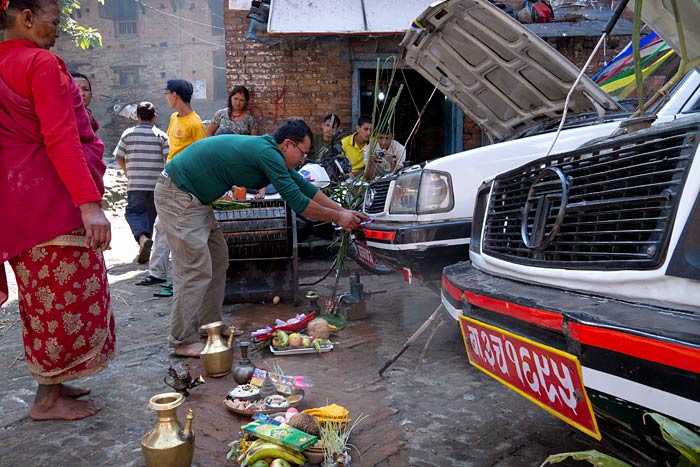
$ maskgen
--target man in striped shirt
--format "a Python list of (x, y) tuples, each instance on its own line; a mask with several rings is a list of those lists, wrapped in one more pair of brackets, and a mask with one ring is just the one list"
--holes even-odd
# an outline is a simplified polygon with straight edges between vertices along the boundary
[(128, 179), (127, 192), (127, 204), (125, 212), (125, 217), (136, 240), (139, 244), (139, 254), (137, 260), (140, 264), (148, 263), (151, 254), (153, 226), (156, 216), (156, 211), (154, 203), (154, 188), (169, 152), (168, 135), (155, 126), (156, 118), (155, 108), (151, 102), (140, 102), (136, 111), (138, 124), (124, 131), (113, 154)]

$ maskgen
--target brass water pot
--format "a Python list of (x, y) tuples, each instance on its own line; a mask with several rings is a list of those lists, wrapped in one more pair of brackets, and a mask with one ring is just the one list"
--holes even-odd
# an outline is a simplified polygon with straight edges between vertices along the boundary
[(235, 331), (234, 327), (229, 328), (231, 333), (227, 342), (220, 336), (220, 331), (224, 324), (221, 320), (200, 327), (208, 332), (207, 342), (200, 354), (200, 358), (207, 374), (212, 377), (220, 377), (228, 374), (232, 371), (233, 357), (233, 353), (232, 344)]
[(194, 451), (194, 435), (192, 431), (192, 423), (194, 416), (193, 409), (189, 410), (185, 426), (183, 429), (177, 418), (176, 408), (184, 402), (185, 398), (182, 394), (172, 392), (155, 395), (149, 400), (148, 407), (157, 411), (158, 418), (154, 427), (144, 435), (141, 441), (142, 451), (145, 461), (146, 467), (191, 467)]

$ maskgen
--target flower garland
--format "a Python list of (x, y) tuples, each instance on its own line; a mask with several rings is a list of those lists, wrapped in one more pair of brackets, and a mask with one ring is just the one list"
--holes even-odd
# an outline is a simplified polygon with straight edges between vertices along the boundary
[(9, 8), (10, 1), (11, 0), (0, 0), (0, 10), (7, 10), (8, 6)]

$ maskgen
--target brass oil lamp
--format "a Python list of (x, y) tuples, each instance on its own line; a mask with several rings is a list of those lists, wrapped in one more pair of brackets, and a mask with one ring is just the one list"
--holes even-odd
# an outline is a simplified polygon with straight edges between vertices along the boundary
[(168, 375), (164, 379), (165, 384), (171, 387), (184, 396), (189, 396), (189, 390), (204, 383), (205, 379), (200, 374), (197, 378), (193, 378), (190, 373), (189, 369), (175, 368), (171, 366), (168, 370)]

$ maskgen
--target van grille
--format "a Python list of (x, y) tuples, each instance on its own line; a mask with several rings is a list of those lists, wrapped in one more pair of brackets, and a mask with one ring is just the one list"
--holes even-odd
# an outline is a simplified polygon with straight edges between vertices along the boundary
[(368, 214), (377, 214), (381, 213), (385, 210), (385, 206), (389, 189), (391, 183), (391, 179), (383, 180), (370, 184), (368, 190), (374, 190), (374, 198), (370, 207), (364, 206), (364, 212)]
[(663, 261), (680, 195), (698, 142), (698, 120), (689, 123), (668, 125), (538, 160), (499, 176), (494, 180), (483, 237), (483, 251), (491, 256), (512, 262), (540, 267), (576, 269), (654, 269)]

